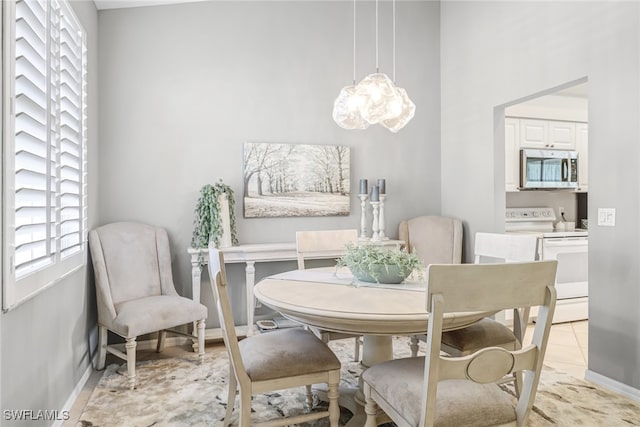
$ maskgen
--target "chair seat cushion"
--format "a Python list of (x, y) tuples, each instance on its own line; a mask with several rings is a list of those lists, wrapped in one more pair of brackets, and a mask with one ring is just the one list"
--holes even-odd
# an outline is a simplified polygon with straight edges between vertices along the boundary
[(252, 381), (266, 380), (320, 372), (329, 370), (340, 369), (340, 362), (333, 352), (321, 341), (309, 331), (299, 328), (289, 328), (249, 337), (239, 342), (241, 357), (247, 373)]
[(481, 320), (471, 325), (461, 329), (443, 332), (442, 337), (443, 350), (448, 351), (447, 346), (462, 355), (466, 355), (480, 349), (493, 346), (514, 349), (517, 341), (513, 332), (507, 327), (501, 323), (491, 318), (484, 318)]
[(179, 296), (160, 295), (140, 298), (116, 304), (115, 309), (117, 314), (111, 325), (104, 325), (108, 328), (126, 338), (131, 338), (141, 335), (190, 323), (207, 317), (207, 308), (203, 305), (187, 298)]
[[(516, 421), (516, 415), (511, 396), (494, 384), (479, 384), (466, 380), (445, 380), (438, 383), (436, 402), (435, 426), (458, 427), (469, 427), (498, 425)], [(397, 359), (373, 366), (364, 371), (362, 377), (374, 390), (384, 398), (385, 402), (396, 410), (410, 426), (417, 426), (420, 420), (424, 382), (424, 357), (413, 358)]]

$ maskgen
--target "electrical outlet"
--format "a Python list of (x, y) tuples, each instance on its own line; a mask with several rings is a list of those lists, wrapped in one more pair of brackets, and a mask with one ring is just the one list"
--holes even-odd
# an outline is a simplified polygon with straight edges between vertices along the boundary
[(559, 213), (562, 218), (562, 214), (563, 216), (565, 212), (565, 208), (563, 207), (558, 207)]

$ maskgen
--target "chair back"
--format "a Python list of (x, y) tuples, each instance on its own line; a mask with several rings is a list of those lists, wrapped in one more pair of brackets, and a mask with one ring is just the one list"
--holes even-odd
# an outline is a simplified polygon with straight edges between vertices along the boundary
[[(556, 300), (555, 280), (557, 260), (516, 263), (441, 265), (428, 266), (426, 301), (430, 315), (428, 327), (422, 414), (420, 425), (433, 425), (436, 405), (436, 391), (438, 382), (447, 379), (463, 379), (482, 384), (497, 382), (507, 375), (517, 371), (523, 371), (525, 379), (516, 407), (517, 425), (522, 425), (532, 407), (540, 376)], [(512, 351), (497, 347), (484, 348), (464, 357), (440, 356), (440, 350), (444, 315), (451, 312), (494, 311), (533, 306), (539, 307), (538, 317), (531, 343), (518, 350)]]
[(498, 260), (501, 262), (515, 262), (532, 261), (536, 260), (537, 254), (538, 239), (535, 235), (517, 234), (503, 234), (495, 233), (477, 232), (475, 235), (475, 243), (474, 247), (475, 263), (482, 263), (488, 259)]
[(407, 249), (411, 253), (416, 253), (426, 266), (430, 264), (458, 264), (462, 262), (462, 250), (463, 230), (461, 221), (453, 218), (438, 216), (421, 216), (410, 220), (402, 221), (399, 226), (399, 239), (405, 241)]
[[(533, 235), (519, 234), (507, 234), (476, 232), (474, 250), (476, 264), (492, 262), (520, 262), (535, 261), (537, 258), (538, 238)], [(513, 332), (521, 345), (526, 327), (529, 321), (530, 311), (529, 307), (521, 307), (513, 310)]]
[(353, 229), (347, 229), (343, 230), (296, 231), (296, 245), (298, 264), (299, 269), (305, 269), (305, 258), (314, 257), (318, 258), (322, 257), (326, 258), (342, 256), (345, 252), (348, 244), (356, 246), (358, 242), (357, 230)]
[(170, 247), (166, 231), (161, 228), (134, 222), (116, 222), (99, 227), (89, 232), (89, 242), (96, 280), (97, 295), (99, 312), (107, 309), (111, 318), (115, 317), (115, 306), (122, 302), (149, 296), (164, 295), (177, 295), (172, 277)]
[(209, 246), (209, 262), (208, 264), (210, 283), (215, 301), (216, 309), (226, 349), (227, 349), (231, 366), (239, 382), (248, 382), (249, 379), (242, 360), (235, 328), (234, 320), (228, 293), (227, 281), (224, 262), (224, 254), (216, 248), (213, 242)]

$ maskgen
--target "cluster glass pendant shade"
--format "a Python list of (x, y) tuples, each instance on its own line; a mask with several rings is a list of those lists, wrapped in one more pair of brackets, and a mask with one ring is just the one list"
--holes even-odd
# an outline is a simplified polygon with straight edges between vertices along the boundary
[[(377, 72), (366, 77), (359, 83), (355, 85), (355, 0), (354, 1), (354, 84), (343, 88), (334, 103), (333, 118), (338, 125), (346, 129), (366, 129), (371, 124), (380, 124), (394, 133), (403, 128), (413, 117), (415, 113), (415, 105), (410, 99), (405, 89), (396, 86), (392, 80), (384, 73)], [(395, 0), (394, 1), (394, 77), (395, 75)], [(376, 1), (376, 69), (377, 67), (377, 8), (378, 2)]]
[(397, 103), (397, 107), (393, 106), (395, 111), (399, 110), (400, 114), (392, 118), (381, 121), (382, 125), (392, 132), (396, 133), (401, 129), (414, 117), (416, 108), (414, 103), (412, 102), (404, 88), (396, 87), (397, 99), (392, 102)]
[(334, 103), (333, 116), (334, 121), (341, 127), (348, 130), (355, 129), (365, 129), (369, 127), (369, 122), (364, 119), (360, 112), (360, 105), (363, 99), (357, 94), (357, 85), (343, 87)]

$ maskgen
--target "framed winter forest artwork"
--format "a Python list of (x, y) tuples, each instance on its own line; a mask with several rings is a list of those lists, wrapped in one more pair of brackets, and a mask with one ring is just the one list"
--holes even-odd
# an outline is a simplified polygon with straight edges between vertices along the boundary
[(350, 215), (350, 148), (344, 146), (322, 145), (289, 144), (246, 142), (244, 148), (243, 206), (245, 218), (324, 216)]

